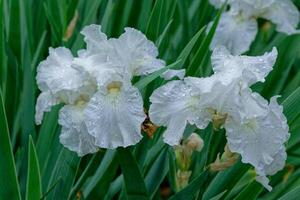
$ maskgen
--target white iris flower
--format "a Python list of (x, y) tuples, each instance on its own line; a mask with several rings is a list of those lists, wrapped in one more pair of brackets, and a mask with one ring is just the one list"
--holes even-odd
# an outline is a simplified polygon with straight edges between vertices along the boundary
[(96, 152), (98, 148), (116, 148), (120, 146), (124, 147), (135, 144), (141, 140), (141, 125), (145, 118), (143, 107), (143, 101), (138, 89), (131, 84), (131, 80), (133, 76), (146, 75), (160, 69), (165, 66), (164, 61), (157, 59), (158, 51), (154, 44), (145, 37), (141, 32), (131, 28), (125, 28), (125, 33), (118, 38), (108, 39), (106, 35), (101, 32), (101, 27), (97, 25), (91, 25), (84, 28), (82, 33), (85, 37), (84, 39), (87, 44), (87, 48), (78, 52), (78, 57), (74, 58), (69, 50), (62, 47), (55, 49), (50, 48), (50, 56), (38, 66), (37, 81), (39, 88), (42, 92), (38, 98), (36, 108), (36, 123), (40, 124), (42, 120), (44, 112), (50, 111), (51, 107), (57, 104), (62, 103), (66, 105), (60, 110), (58, 123), (62, 126), (62, 131), (60, 137), (60, 142), (66, 147), (82, 156), (88, 153), (92, 153)]
[(284, 143), (287, 141), (289, 135), (286, 119), (282, 113), (282, 107), (276, 102), (276, 98), (271, 98), (270, 104), (258, 94), (251, 91), (250, 86), (259, 81), (264, 81), (264, 79), (271, 70), (276, 60), (277, 54), (276, 49), (262, 56), (255, 57), (230, 55), (226, 48), (221, 47), (214, 50), (212, 57), (213, 68), (215, 73), (210, 77), (204, 78), (186, 77), (185, 79), (177, 81), (171, 81), (154, 91), (150, 98), (151, 104), (149, 112), (150, 117), (153, 122), (158, 125), (166, 126), (167, 128), (164, 134), (164, 141), (170, 145), (177, 145), (182, 138), (187, 123), (194, 124), (201, 129), (206, 127), (211, 121), (215, 128), (225, 127), (229, 149), (233, 152), (239, 153), (242, 157), (242, 162), (249, 163), (255, 167), (258, 176), (257, 180), (264, 184), (269, 190), (266, 175), (271, 175), (283, 168), (285, 161)]
[[(259, 18), (263, 18), (269, 20), (275, 24), (277, 31), (285, 33), (289, 35), (300, 32), (296, 29), (299, 22), (299, 12), (298, 10), (291, 0), (229, 0), (228, 3), (231, 9), (222, 14), (220, 21), (216, 30), (215, 35), (211, 44), (211, 49), (221, 45), (226, 47), (228, 50), (236, 56), (249, 50), (251, 44), (254, 40), (258, 31), (258, 25), (256, 19)], [(218, 8), (226, 1), (223, 0), (210, 0), (211, 4)]]

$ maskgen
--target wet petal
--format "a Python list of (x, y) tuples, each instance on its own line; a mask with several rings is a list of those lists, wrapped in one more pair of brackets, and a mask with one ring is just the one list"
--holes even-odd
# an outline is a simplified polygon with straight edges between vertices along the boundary
[(185, 69), (178, 70), (174, 70), (170, 69), (166, 71), (162, 74), (161, 73), (161, 77), (165, 79), (166, 80), (171, 80), (171, 79), (176, 77), (180, 79), (183, 79), (185, 75)]
[(83, 119), (84, 119), (83, 114), (83, 110), (85, 106), (86, 105), (80, 105), (74, 106), (66, 105), (60, 110), (58, 123), (62, 126), (60, 137), (60, 141), (64, 146), (72, 151), (77, 152), (78, 156), (83, 156), (90, 153), (94, 153), (98, 151), (98, 149), (96, 145), (95, 144), (95, 138), (87, 132), (87, 129)]
[(273, 3), (273, 4), (269, 6), (263, 14), (262, 17), (267, 19), (271, 21), (275, 24), (276, 24), (276, 28), (279, 32), (283, 32), (290, 35), (290, 34), (299, 33), (298, 29), (297, 31), (296, 29), (298, 25), (299, 21), (299, 16), (300, 18), (299, 12), (297, 8), (293, 3), (291, 0), (278, 0)]
[(106, 52), (108, 48), (111, 48), (107, 40), (107, 36), (101, 30), (101, 26), (99, 25), (93, 24), (83, 28), (83, 29), (81, 32), (82, 35), (84, 35), (84, 41), (86, 42), (87, 46), (87, 50), (83, 50), (79, 51), (79, 57), (85, 57), (89, 55), (97, 54)]
[(141, 130), (141, 125), (145, 118), (145, 115), (143, 111), (143, 101), (139, 91), (135, 87), (129, 86), (127, 87), (123, 85), (118, 92), (116, 88), (110, 92), (99, 91), (92, 97), (85, 110), (85, 121), (87, 125), (88, 132), (95, 137), (96, 145), (102, 148), (110, 148), (124, 147), (136, 144), (142, 139)]
[(164, 134), (164, 140), (167, 144), (172, 145), (177, 145), (182, 138), (185, 127), (188, 122), (194, 124), (200, 128), (205, 128), (209, 122), (209, 119), (202, 111), (198, 106), (200, 98), (199, 93), (194, 93), (192, 87), (183, 81), (172, 81), (154, 91), (150, 98), (151, 103), (149, 111), (149, 114), (151, 121), (158, 125), (164, 126), (168, 127)]
[(51, 107), (59, 103), (58, 99), (53, 96), (50, 92), (42, 92), (38, 97), (35, 110), (36, 110), (35, 117), (35, 121), (37, 125), (41, 124), (43, 118), (44, 112), (49, 112), (51, 108)]
[[(249, 50), (251, 44), (254, 40), (258, 31), (258, 26), (256, 20), (252, 19), (243, 18), (236, 15), (232, 15), (226, 11), (222, 15), (210, 47), (212, 50), (219, 46), (224, 46), (234, 55), (238, 55), (245, 52)], [(212, 23), (208, 26), (211, 27)]]
[[(231, 118), (228, 119), (225, 124), (226, 134), (229, 147), (231, 151), (239, 153), (242, 157), (242, 161), (245, 163), (249, 163), (254, 166), (256, 170), (259, 175), (266, 175), (270, 173), (275, 173), (273, 164), (278, 162), (276, 160), (279, 152), (284, 148), (284, 144), (287, 140), (289, 136), (288, 128), (286, 120), (282, 112), (282, 107), (278, 105), (275, 98), (272, 98), (269, 105), (267, 114), (258, 115), (255, 117), (244, 119), (241, 121)], [(282, 166), (281, 164), (278, 168), (274, 167), (278, 171)]]
[(84, 81), (83, 78), (79, 72), (70, 66), (72, 65), (73, 57), (69, 49), (62, 47), (60, 47), (55, 49), (51, 48), (49, 50), (49, 55), (46, 60), (42, 61), (39, 65), (37, 69), (37, 83), (41, 91), (46, 91), (50, 90), (54, 94), (58, 92), (63, 90), (68, 91), (73, 91), (83, 86)]
[(113, 44), (116, 56), (111, 58), (113, 60), (121, 65), (125, 65), (130, 73), (132, 73), (133, 76), (146, 75), (158, 70), (165, 66), (165, 61), (156, 58), (158, 55), (158, 50), (154, 43), (146, 38), (146, 36), (141, 32), (135, 29), (131, 28), (125, 28), (125, 32), (117, 39), (110, 39), (110, 42)]
[(229, 53), (225, 47), (217, 47), (213, 52), (211, 60), (212, 60), (213, 69), (216, 74), (221, 74), (221, 76), (228, 78), (230, 75), (230, 79), (241, 78), (249, 86), (259, 81), (264, 83), (265, 78), (273, 68), (274, 63), (275, 64), (277, 56), (277, 49), (274, 47), (272, 51), (261, 56), (234, 56)]

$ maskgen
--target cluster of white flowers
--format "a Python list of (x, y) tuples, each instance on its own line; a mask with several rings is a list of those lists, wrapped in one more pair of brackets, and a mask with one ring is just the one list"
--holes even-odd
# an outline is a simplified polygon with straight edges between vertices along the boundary
[[(50, 111), (52, 106), (63, 103), (64, 105), (59, 113), (59, 123), (62, 127), (60, 138), (60, 142), (66, 147), (82, 156), (88, 153), (94, 153), (100, 148), (111, 148), (124, 147), (138, 143), (141, 139), (141, 125), (145, 119), (142, 97), (137, 88), (132, 85), (131, 80), (134, 76), (147, 75), (164, 67), (166, 62), (157, 58), (158, 51), (154, 44), (145, 37), (141, 32), (131, 28), (125, 28), (125, 32), (118, 38), (107, 39), (106, 35), (101, 32), (101, 27), (97, 25), (91, 25), (84, 28), (81, 32), (87, 45), (86, 49), (80, 50), (77, 57), (73, 57), (69, 49), (62, 47), (50, 50), (48, 58), (40, 63), (37, 74), (37, 84), (41, 92), (36, 105), (36, 123), (40, 125), (44, 112)], [(258, 57), (240, 56), (231, 55), (224, 46), (215, 48), (211, 58), (214, 74), (207, 78), (185, 77), (185, 70), (170, 70), (161, 75), (166, 79), (176, 77), (181, 80), (172, 80), (154, 91), (150, 98), (151, 105), (149, 111), (150, 120), (155, 124), (168, 127), (164, 133), (164, 142), (172, 146), (178, 145), (182, 137), (187, 124), (194, 124), (200, 129), (204, 129), (211, 122), (216, 129), (225, 128), (228, 146), (230, 151), (240, 154), (244, 163), (250, 163), (255, 169), (257, 173), (257, 180), (270, 190), (266, 176), (271, 175), (283, 168), (287, 157), (284, 145), (289, 136), (288, 125), (281, 106), (277, 102), (274, 96), (269, 102), (249, 88), (256, 82), (263, 82), (275, 63), (278, 51), (274, 48), (271, 52)], [(232, 15), (237, 12), (230, 11), (223, 16), (240, 16), (240, 14)], [(231, 49), (236, 53), (241, 51), (229, 42)], [(231, 35), (239, 42), (240, 36)], [(240, 9), (244, 8), (244, 4), (238, 4)], [(218, 31), (222, 30), (222, 21)], [(237, 10), (232, 3), (232, 10)], [(267, 8), (270, 4), (260, 6)], [(257, 6), (252, 8), (257, 11)], [(272, 5), (277, 1), (273, 0)]]
[[(293, 3), (292, 0), (228, 0), (229, 10), (222, 14), (220, 21), (216, 30), (214, 38), (211, 45), (211, 50), (220, 45), (225, 46), (229, 51), (235, 55), (238, 55), (247, 51), (254, 40), (258, 31), (258, 25), (256, 19), (259, 18), (263, 18), (269, 20), (275, 24), (277, 31), (285, 33), (289, 35), (291, 34), (300, 33), (296, 29), (299, 22), (299, 12), (297, 8)], [(210, 3), (219, 9), (225, 2), (225, 0), (210, 0)]]
[(275, 97), (271, 98), (270, 103), (258, 94), (251, 91), (250, 86), (258, 81), (263, 82), (268, 73), (271, 71), (277, 56), (277, 51), (274, 47), (273, 51), (262, 56), (255, 57), (241, 56), (234, 56), (229, 53), (225, 47), (219, 47), (214, 50), (211, 58), (214, 72), (212, 76), (204, 78), (187, 77), (182, 80), (173, 80), (155, 90), (150, 98), (151, 104), (149, 112), (150, 118), (155, 124), (168, 127), (164, 133), (164, 141), (170, 145), (177, 145), (182, 138), (187, 123), (196, 125), (200, 129), (205, 128), (211, 121), (216, 129), (225, 127), (228, 146), (231, 151), (240, 154), (244, 163), (250, 163), (255, 169), (257, 173), (257, 181), (261, 182), (268, 190), (272, 189), (268, 184), (267, 175), (272, 175), (285, 166), (286, 154), (284, 144), (287, 140), (289, 136), (289, 132), (287, 122), (281, 107), (277, 102)]
[(63, 103), (64, 107), (59, 111), (59, 123), (62, 127), (60, 138), (60, 142), (66, 147), (82, 156), (88, 153), (94, 153), (100, 148), (115, 148), (120, 146), (124, 147), (135, 144), (141, 140), (141, 125), (145, 118), (143, 104), (143, 100), (138, 90), (131, 83), (132, 76), (146, 75), (160, 69), (165, 66), (165, 62), (156, 58), (158, 55), (158, 51), (154, 44), (145, 37), (141, 32), (131, 28), (125, 28), (125, 32), (118, 38), (107, 39), (107, 36), (101, 32), (101, 27), (97, 25), (91, 25), (84, 28), (82, 32), (87, 48), (78, 52), (78, 57), (73, 57), (69, 49), (62, 47), (54, 49), (50, 47), (48, 58), (38, 66), (37, 75), (37, 83), (39, 88), (42, 92), (38, 98), (36, 106), (36, 123), (40, 124), (42, 120), (44, 112), (50, 111), (51, 107), (57, 104)]

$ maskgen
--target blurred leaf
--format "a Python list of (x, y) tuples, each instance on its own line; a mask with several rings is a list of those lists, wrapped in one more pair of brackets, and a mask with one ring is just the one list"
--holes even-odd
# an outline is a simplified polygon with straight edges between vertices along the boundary
[(146, 35), (150, 40), (155, 41), (158, 37), (160, 33), (160, 28), (162, 21), (162, 17), (164, 10), (164, 5), (166, 1), (167, 0), (156, 0), (149, 19), (147, 23), (146, 34)]
[(4, 105), (3, 102), (2, 93), (0, 90), (0, 136), (1, 140), (0, 151), (0, 180), (1, 178), (0, 185), (0, 199), (7, 199), (8, 196), (11, 199), (21, 199), (19, 187), (16, 172), (16, 168), (12, 150), (7, 122)]
[(240, 193), (238, 195), (234, 200), (245, 200), (243, 199), (252, 200), (256, 200), (259, 195), (262, 191), (263, 190), (263, 186), (259, 183), (254, 180), (252, 183), (251, 183)]
[(204, 69), (201, 68), (203, 68), (203, 64), (202, 63), (205, 57), (209, 51), (209, 47), (212, 40), (218, 24), (223, 11), (225, 9), (225, 5), (223, 5), (221, 9), (218, 12), (218, 13), (215, 18), (209, 31), (204, 39), (201, 44), (195, 55), (192, 60), (191, 63), (187, 69), (187, 75), (199, 76), (203, 75)]
[(288, 123), (291, 124), (300, 114), (300, 87), (298, 87), (297, 90), (296, 90), (282, 102), (283, 107), (284, 109), (284, 113), (288, 120)]
[(209, 172), (205, 171), (200, 174), (187, 186), (183, 189), (171, 197), (170, 200), (180, 200), (184, 199), (186, 200), (190, 200), (194, 199), (194, 197), (199, 190), (203, 190), (204, 189), (203, 186), (207, 177), (208, 173)]
[(164, 179), (168, 172), (169, 168), (167, 156), (167, 148), (164, 148), (154, 162), (151, 167), (145, 178), (145, 185), (146, 183), (147, 190), (149, 193), (150, 199), (154, 199), (153, 198), (160, 185)]
[(144, 199), (148, 199), (147, 189), (146, 188), (145, 183), (141, 174), (141, 172), (138, 165), (131, 152), (128, 148), (117, 148), (118, 156), (121, 167), (123, 173), (126, 191), (126, 195), (128, 199), (136, 199), (136, 200), (140, 199), (140, 200)]
[(31, 137), (31, 135), (29, 140), (28, 163), (28, 168), (27, 183), (26, 196), (26, 200), (40, 200), (42, 196), (41, 178), (40, 173), (38, 159), (33, 141)]
[(233, 166), (229, 168), (224, 171), (218, 173), (208, 186), (203, 196), (203, 200), (207, 200), (225, 190), (228, 192), (232, 189), (242, 176), (249, 168), (249, 166), (244, 164), (240, 161)]
[(300, 186), (298, 187), (284, 195), (277, 200), (295, 200), (299, 198), (300, 192)]
[[(116, 171), (118, 166), (118, 162), (116, 154), (116, 150), (107, 150), (99, 166), (93, 176), (91, 176), (90, 180), (89, 178), (82, 189), (83, 196), (87, 198), (93, 198), (93, 196), (98, 196), (96, 197), (102, 198), (104, 197), (111, 181), (115, 176)], [(103, 188), (100, 191), (99, 188)]]
[(67, 199), (71, 190), (71, 188), (75, 180), (75, 177), (78, 166), (80, 159), (76, 153), (72, 152), (65, 148), (63, 148), (58, 157), (55, 165), (52, 171), (52, 174), (50, 180), (49, 179), (47, 190), (50, 190), (52, 185), (53, 185), (58, 181), (57, 185), (54, 188), (48, 195), (45, 199)]

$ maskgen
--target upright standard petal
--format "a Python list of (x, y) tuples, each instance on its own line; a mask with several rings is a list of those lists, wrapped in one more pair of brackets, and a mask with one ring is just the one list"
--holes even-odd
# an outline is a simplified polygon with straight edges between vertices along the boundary
[(80, 51), (79, 53), (79, 57), (84, 57), (90, 55), (96, 54), (103, 53), (107, 51), (107, 49), (111, 48), (107, 40), (107, 38), (106, 34), (101, 31), (101, 26), (99, 25), (93, 24), (83, 28), (83, 29), (81, 32), (82, 35), (84, 35), (84, 41), (86, 42), (87, 46), (87, 50)]
[(261, 17), (265, 18), (271, 21), (275, 24), (276, 24), (276, 28), (279, 32), (283, 32), (290, 35), (290, 34), (299, 33), (298, 29), (297, 31), (296, 29), (298, 25), (300, 15), (298, 10), (291, 0), (277, 0), (267, 8), (264, 11)]
[(149, 115), (152, 122), (158, 125), (164, 126), (168, 127), (164, 133), (164, 141), (168, 144), (173, 146), (178, 144), (182, 138), (187, 123), (195, 124), (198, 128), (205, 128), (209, 122), (209, 118), (207, 114), (198, 107), (201, 96), (194, 89), (193, 91), (192, 85), (187, 84), (183, 81), (172, 81), (154, 91), (150, 98), (151, 106), (150, 104)]
[(259, 81), (264, 83), (265, 78), (273, 68), (274, 63), (275, 64), (277, 56), (277, 49), (274, 47), (272, 51), (261, 56), (235, 56), (231, 55), (225, 47), (219, 47), (214, 50), (211, 59), (212, 64), (215, 74), (220, 74), (224, 77), (225, 74), (229, 75), (233, 78), (239, 78), (243, 79), (245, 83), (249, 86)]
[(68, 105), (65, 106), (60, 110), (58, 123), (62, 126), (60, 137), (60, 141), (64, 146), (72, 151), (77, 152), (78, 156), (83, 156), (90, 153), (94, 153), (99, 150), (95, 144), (95, 138), (88, 133), (86, 126), (84, 122), (84, 116), (83, 111), (85, 107), (85, 103), (81, 105), (74, 106)]
[[(214, 37), (210, 46), (211, 50), (219, 46), (225, 46), (232, 54), (237, 55), (245, 52), (249, 50), (251, 44), (254, 40), (258, 31), (258, 26), (256, 20), (249, 18), (245, 18), (239, 15), (233, 15), (228, 12), (222, 13), (222, 15), (216, 30)], [(208, 26), (211, 27), (211, 24)]]
[(37, 125), (41, 124), (43, 118), (44, 112), (49, 112), (52, 106), (53, 106), (59, 103), (59, 100), (52, 95), (49, 91), (45, 92), (42, 92), (38, 97), (35, 109), (36, 110), (35, 117), (35, 121)]
[(124, 147), (136, 144), (142, 139), (141, 130), (141, 125), (145, 118), (145, 115), (143, 109), (143, 101), (138, 89), (132, 86), (126, 86), (124, 82), (115, 81), (107, 85), (107, 91), (100, 90), (93, 96), (85, 109), (85, 121), (89, 133), (94, 136), (96, 145), (102, 148), (110, 148), (108, 149), (116, 148), (121, 146)]
[(135, 29), (131, 28), (125, 28), (125, 32), (117, 39), (113, 38), (109, 40), (114, 47), (115, 53), (112, 53), (113, 57), (110, 58), (120, 65), (125, 65), (132, 76), (146, 75), (158, 70), (165, 66), (165, 62), (162, 60), (157, 58), (158, 54), (158, 50), (154, 43), (146, 38), (146, 36), (141, 32)]

